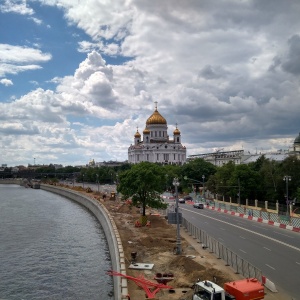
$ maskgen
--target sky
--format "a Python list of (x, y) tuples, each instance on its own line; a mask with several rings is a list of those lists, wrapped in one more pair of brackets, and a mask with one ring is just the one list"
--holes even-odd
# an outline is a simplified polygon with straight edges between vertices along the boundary
[(300, 0), (290, 0), (136, 0), (0, 0), (0, 163), (10, 166), (36, 164), (84, 165), (93, 159), (97, 162), (108, 161), (124, 161), (128, 159), (128, 148), (134, 141), (134, 135), (137, 129), (142, 133), (147, 119), (154, 111), (156, 101), (158, 110), (167, 121), (170, 139), (177, 124), (181, 134), (182, 143), (187, 149), (187, 156), (218, 151), (245, 150), (245, 153), (261, 153), (288, 149), (300, 132)]

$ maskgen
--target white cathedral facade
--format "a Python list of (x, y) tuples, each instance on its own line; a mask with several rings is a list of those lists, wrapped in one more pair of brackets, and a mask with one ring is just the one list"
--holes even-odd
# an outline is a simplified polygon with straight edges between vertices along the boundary
[(151, 116), (147, 119), (145, 128), (143, 131), (143, 137), (142, 139), (138, 129), (134, 136), (134, 142), (128, 149), (128, 162), (134, 164), (145, 161), (164, 164), (176, 164), (181, 165), (186, 162), (186, 147), (181, 144), (181, 133), (177, 127), (173, 132), (173, 139), (169, 139), (167, 121), (157, 110), (157, 101), (155, 110)]

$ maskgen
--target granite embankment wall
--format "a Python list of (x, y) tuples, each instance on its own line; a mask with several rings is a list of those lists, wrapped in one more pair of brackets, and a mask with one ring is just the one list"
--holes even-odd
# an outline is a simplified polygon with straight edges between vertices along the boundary
[(22, 180), (20, 179), (0, 179), (0, 184), (14, 184), (21, 185)]
[[(102, 226), (106, 237), (110, 253), (112, 266), (112, 270), (113, 270), (126, 275), (125, 258), (122, 244), (120, 236), (114, 221), (109, 212), (100, 202), (96, 200), (84, 195), (81, 193), (68, 189), (56, 186), (41, 184), (40, 187), (42, 189), (53, 193), (58, 194), (69, 199), (77, 202), (85, 207), (94, 214)], [(124, 299), (128, 293), (127, 279), (117, 276), (113, 276), (114, 294), (114, 299), (119, 300)], [(0, 180), (0, 184), (21, 184), (21, 180)]]

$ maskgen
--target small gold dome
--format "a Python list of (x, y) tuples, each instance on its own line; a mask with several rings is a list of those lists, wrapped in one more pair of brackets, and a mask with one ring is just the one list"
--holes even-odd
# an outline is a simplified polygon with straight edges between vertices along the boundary
[(150, 134), (150, 130), (146, 127), (143, 132), (143, 134)]
[(179, 129), (176, 127), (176, 128), (173, 132), (174, 135), (180, 135), (181, 134)]
[(141, 136), (141, 135), (138, 130), (137, 131), (134, 136), (136, 138), (140, 138)]
[(159, 113), (157, 109), (156, 108), (154, 112), (148, 119), (147, 118), (146, 125), (155, 124), (167, 124), (166, 119)]

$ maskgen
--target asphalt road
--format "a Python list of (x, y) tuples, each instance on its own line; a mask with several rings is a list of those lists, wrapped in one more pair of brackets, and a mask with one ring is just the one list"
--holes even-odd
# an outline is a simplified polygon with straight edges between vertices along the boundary
[(188, 204), (180, 204), (180, 209), (184, 217), (194, 225), (205, 231), (235, 253), (261, 270), (263, 275), (265, 276), (275, 284), (278, 291), (291, 296), (291, 299), (300, 300), (300, 233), (295, 232), (260, 223), (239, 217), (207, 209), (197, 209)]

